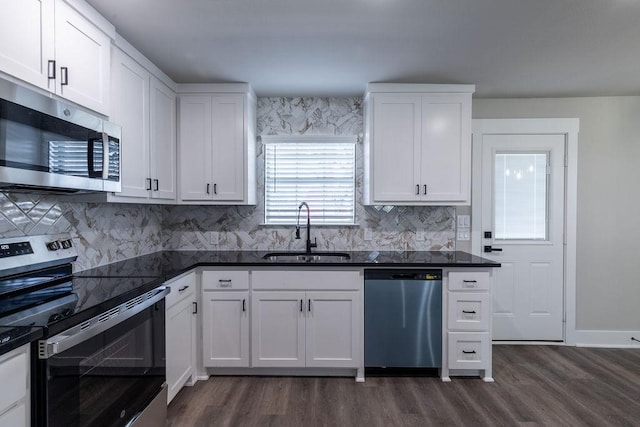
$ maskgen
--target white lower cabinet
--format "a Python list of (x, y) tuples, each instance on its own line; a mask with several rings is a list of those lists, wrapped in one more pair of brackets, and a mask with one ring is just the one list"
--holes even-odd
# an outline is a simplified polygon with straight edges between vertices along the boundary
[(253, 278), (252, 309), (252, 367), (298, 368), (303, 367), (328, 368), (358, 368), (362, 366), (362, 339), (361, 335), (362, 315), (361, 287), (362, 278), (358, 272), (314, 271), (255, 271)]
[(203, 301), (203, 367), (250, 367), (249, 348), (249, 322), (250, 311), (249, 290), (249, 273), (245, 271), (204, 271), (202, 275)]
[(360, 363), (359, 333), (360, 315), (360, 307), (359, 292), (339, 291), (290, 292), (286, 291), (262, 291), (253, 293), (252, 304), (254, 311), (252, 319), (252, 337), (253, 349), (252, 366), (257, 367), (316, 367), (357, 368)]
[(447, 282), (447, 290), (444, 296), (445, 306), (443, 324), (444, 331), (443, 338), (443, 363), (442, 376), (445, 381), (449, 380), (449, 375), (481, 375), (485, 381), (492, 381), (491, 318), (490, 275), (489, 271), (451, 271), (446, 274)]
[(196, 294), (196, 274), (192, 272), (166, 284), (172, 289), (166, 300), (166, 372), (168, 388), (168, 404), (188, 381), (192, 382), (195, 375), (196, 322), (197, 309)]
[(30, 348), (28, 344), (0, 356), (0, 382), (2, 386), (0, 389), (0, 427), (25, 427), (30, 425)]

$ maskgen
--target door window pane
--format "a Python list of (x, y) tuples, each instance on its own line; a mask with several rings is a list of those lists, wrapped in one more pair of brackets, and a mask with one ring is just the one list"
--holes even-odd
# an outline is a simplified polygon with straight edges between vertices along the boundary
[(496, 153), (494, 161), (494, 220), (495, 240), (547, 240), (547, 218), (548, 196), (547, 173), (548, 153)]

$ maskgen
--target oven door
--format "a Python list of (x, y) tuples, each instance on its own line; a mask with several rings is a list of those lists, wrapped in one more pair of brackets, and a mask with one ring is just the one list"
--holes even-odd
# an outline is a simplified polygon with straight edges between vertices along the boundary
[[(36, 385), (35, 417), (39, 426), (131, 426), (147, 407), (154, 408), (158, 407), (153, 401), (163, 390), (166, 379), (165, 356), (165, 304), (163, 292), (159, 292), (142, 302), (137, 299), (124, 304), (38, 344), (38, 370), (37, 375), (41, 383)], [(166, 396), (165, 403), (159, 410), (163, 410), (166, 418)]]

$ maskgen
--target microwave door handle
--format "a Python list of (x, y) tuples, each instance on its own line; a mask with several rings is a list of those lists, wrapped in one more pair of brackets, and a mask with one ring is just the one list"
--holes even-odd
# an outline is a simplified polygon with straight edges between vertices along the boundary
[(102, 133), (103, 153), (103, 161), (102, 178), (106, 181), (109, 177), (109, 135), (105, 132)]
[(87, 143), (87, 162), (88, 178), (95, 178), (96, 174), (93, 155), (96, 138), (95, 136), (89, 136)]

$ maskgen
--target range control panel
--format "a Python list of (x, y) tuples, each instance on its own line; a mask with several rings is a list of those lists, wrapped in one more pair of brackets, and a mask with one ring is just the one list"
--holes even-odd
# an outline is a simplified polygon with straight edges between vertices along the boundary
[(29, 241), (24, 242), (6, 243), (0, 244), (0, 258), (6, 258), (16, 256), (30, 254), (34, 254), (33, 249)]
[(0, 278), (30, 270), (44, 264), (53, 265), (73, 262), (77, 257), (77, 251), (71, 237), (68, 233), (53, 235), (48, 235), (26, 236), (0, 239)]

